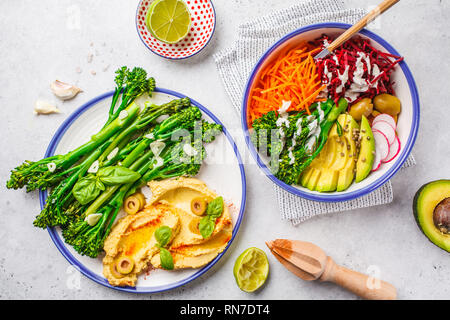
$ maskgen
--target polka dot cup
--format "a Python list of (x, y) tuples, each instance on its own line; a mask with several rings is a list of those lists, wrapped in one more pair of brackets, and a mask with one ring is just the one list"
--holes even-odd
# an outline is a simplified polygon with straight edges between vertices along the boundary
[(184, 0), (189, 10), (191, 17), (191, 24), (190, 31), (186, 37), (178, 43), (172, 44), (168, 44), (160, 41), (153, 36), (146, 26), (146, 15), (153, 0), (140, 0), (136, 14), (136, 26), (138, 34), (144, 45), (154, 53), (162, 57), (169, 59), (183, 59), (188, 58), (198, 53), (208, 44), (212, 37), (215, 29), (216, 20), (214, 7), (210, 0)]

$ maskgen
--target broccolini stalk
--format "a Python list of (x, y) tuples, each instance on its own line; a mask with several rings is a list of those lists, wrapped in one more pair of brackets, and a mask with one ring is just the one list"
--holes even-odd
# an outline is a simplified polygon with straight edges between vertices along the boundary
[[(155, 89), (155, 81), (153, 77), (147, 78), (147, 73), (144, 69), (137, 67), (133, 68), (131, 71), (125, 66), (124, 66), (116, 71), (116, 79), (115, 77), (116, 88), (113, 96), (108, 119), (105, 125), (106, 126), (119, 116), (120, 112), (129, 106), (136, 98), (145, 93), (148, 93), (150, 97)], [(119, 107), (115, 110), (118, 101), (121, 94), (122, 94), (122, 99)]]
[(159, 106), (153, 105), (146, 106), (140, 114), (133, 123), (124, 130), (119, 135), (108, 148), (101, 157), (100, 162), (102, 162), (106, 156), (110, 154), (117, 145), (127, 137), (131, 136), (140, 130), (144, 130), (158, 118), (163, 115), (170, 115), (180, 111), (186, 107), (190, 106), (190, 99), (186, 98), (174, 100), (170, 102)]
[[(78, 148), (64, 155), (58, 155), (43, 159), (39, 161), (35, 162), (26, 161), (25, 163), (11, 171), (10, 179), (7, 182), (7, 188), (19, 189), (27, 185), (27, 191), (31, 191), (40, 188), (42, 189), (53, 186), (61, 180), (57, 173), (66, 171), (68, 169), (79, 160), (97, 148), (117, 132), (130, 124), (136, 117), (139, 111), (139, 107), (133, 103), (126, 109), (126, 115), (122, 117), (117, 118), (106, 126), (99, 132), (91, 137), (91, 140)], [(55, 180), (51, 179), (55, 176)]]
[(33, 223), (37, 227), (44, 228), (50, 226), (64, 225), (68, 223), (68, 216), (65, 212), (68, 207), (73, 203), (72, 189), (79, 178), (83, 176), (100, 155), (112, 141), (115, 138), (113, 137), (106, 142), (91, 154), (78, 166), (78, 170), (74, 172), (52, 190), (41, 213), (38, 215)]

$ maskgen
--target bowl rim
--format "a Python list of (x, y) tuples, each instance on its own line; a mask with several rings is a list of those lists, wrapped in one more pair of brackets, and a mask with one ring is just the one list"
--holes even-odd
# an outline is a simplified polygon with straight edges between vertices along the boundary
[(170, 60), (182, 60), (190, 58), (198, 54), (205, 48), (206, 48), (212, 39), (214, 35), (217, 23), (216, 14), (215, 8), (212, 0), (207, 0), (211, 4), (214, 21), (213, 29), (209, 38), (203, 46), (193, 53), (187, 56), (176, 58), (165, 56), (155, 51), (149, 46), (147, 44), (142, 37), (138, 27), (138, 23), (139, 11), (143, 2), (149, 0), (140, 0), (137, 7), (135, 17), (135, 24), (136, 30), (141, 41), (148, 50), (160, 57)]
[[(287, 184), (275, 177), (263, 161), (251, 141), (246, 117), (247, 103), (251, 86), (260, 67), (273, 52), (282, 44), (288, 40), (298, 35), (312, 30), (328, 28), (348, 29), (352, 25), (343, 23), (333, 22), (331, 23), (321, 23), (309, 25), (290, 32), (272, 45), (259, 59), (252, 71), (247, 81), (241, 107), (241, 122), (245, 141), (250, 152), (260, 168), (270, 180), (283, 189), (295, 195), (309, 200), (323, 202), (339, 202), (351, 200), (361, 197), (374, 191), (379, 188), (391, 179), (403, 165), (410, 154), (417, 137), (420, 121), (420, 101), (416, 83), (412, 74), (405, 60), (399, 63), (400, 66), (407, 80), (412, 100), (412, 111), (413, 119), (410, 133), (407, 141), (399, 158), (389, 170), (379, 178), (370, 184), (358, 190), (343, 194), (337, 193), (331, 193), (317, 194), (306, 191)], [(390, 53), (396, 55), (401, 56), (397, 50), (384, 39), (371, 31), (363, 28), (359, 33), (375, 41), (386, 49)]]

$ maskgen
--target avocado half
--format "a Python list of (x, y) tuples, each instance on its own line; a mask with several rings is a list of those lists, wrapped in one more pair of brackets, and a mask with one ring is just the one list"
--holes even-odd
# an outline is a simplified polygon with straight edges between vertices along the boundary
[(450, 180), (438, 180), (426, 184), (419, 189), (414, 197), (413, 206), (414, 215), (417, 223), (422, 232), (427, 236), (430, 241), (447, 252), (450, 252)]

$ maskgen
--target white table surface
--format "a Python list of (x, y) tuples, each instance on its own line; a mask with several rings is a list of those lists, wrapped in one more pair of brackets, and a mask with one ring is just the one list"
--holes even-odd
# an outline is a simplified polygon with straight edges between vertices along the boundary
[[(416, 79), (421, 94), (422, 112), (420, 132), (413, 152), (419, 164), (393, 178), (394, 202), (389, 205), (322, 216), (295, 227), (280, 219), (272, 185), (250, 158), (241, 138), (239, 117), (232, 109), (215, 68), (212, 54), (232, 44), (238, 24), (272, 10), (284, 8), (300, 0), (214, 0), (218, 24), (213, 40), (203, 52), (191, 59), (176, 62), (165, 60), (153, 54), (144, 47), (137, 35), (134, 22), (137, 1), (109, 0), (86, 1), (54, 0), (1, 0), (0, 5), (0, 102), (2, 111), (0, 147), (2, 151), (0, 169), (0, 298), (128, 299), (355, 299), (353, 295), (331, 284), (306, 283), (287, 271), (270, 256), (270, 276), (264, 288), (253, 295), (238, 290), (231, 271), (235, 260), (246, 247), (255, 246), (265, 249), (264, 240), (281, 237), (311, 241), (323, 247), (338, 263), (363, 272), (379, 271), (381, 278), (396, 285), (400, 299), (450, 299), (450, 260), (448, 254), (428, 242), (417, 227), (412, 214), (412, 199), (418, 187), (429, 181), (450, 176), (449, 84), (450, 20), (450, 1), (428, 0), (403, 1), (384, 16), (375, 31), (385, 38), (404, 55)], [(47, 232), (33, 227), (32, 221), (39, 211), (38, 193), (7, 190), (5, 185), (10, 169), (27, 159), (36, 160), (42, 156), (55, 130), (74, 109), (90, 99), (113, 88), (113, 71), (121, 65), (142, 66), (155, 76), (158, 86), (172, 89), (189, 95), (212, 110), (234, 134), (245, 162), (248, 186), (247, 208), (241, 229), (231, 248), (220, 262), (196, 281), (169, 292), (141, 295), (122, 293), (103, 287), (74, 272), (53, 244)], [(50, 82), (56, 79), (78, 84), (85, 91), (73, 100), (59, 104), (62, 114), (36, 117), (32, 111), (36, 98), (55, 100), (49, 89)], [(345, 5), (369, 7), (379, 2), (374, 0), (348, 0)], [(86, 60), (90, 52), (94, 55), (91, 64)], [(78, 30), (75, 17), (78, 11), (80, 17)]]

